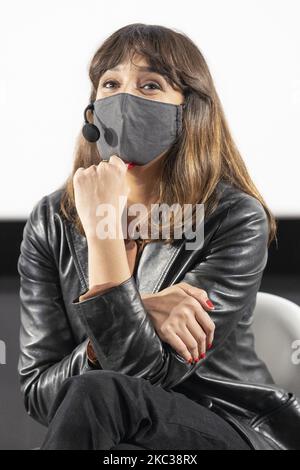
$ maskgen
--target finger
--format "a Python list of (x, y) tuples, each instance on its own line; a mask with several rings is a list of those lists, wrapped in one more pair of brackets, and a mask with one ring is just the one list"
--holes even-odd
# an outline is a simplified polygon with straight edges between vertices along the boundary
[[(204, 310), (200, 314), (196, 312), (196, 319), (199, 323), (204, 331), (206, 335), (206, 349), (210, 349), (212, 346), (214, 340), (215, 326), (214, 322), (213, 322)], [(199, 318), (200, 315), (200, 320)]]
[(109, 160), (109, 163), (114, 165), (118, 167), (124, 171), (128, 170), (127, 169), (127, 166), (123, 160), (119, 157), (116, 155), (112, 155)]
[(74, 174), (76, 174), (76, 173), (84, 171), (84, 167), (78, 167)]
[(214, 306), (210, 299), (209, 299), (208, 295), (206, 291), (200, 288), (198, 288), (185, 282), (182, 282), (177, 285), (181, 288), (188, 294), (198, 300), (203, 307), (210, 310), (214, 310)]
[(78, 188), (77, 187), (77, 184), (79, 181), (81, 177), (83, 170), (83, 168), (78, 168), (80, 169), (77, 169), (73, 176), (72, 181), (73, 181), (74, 189)]
[(204, 358), (206, 354), (207, 344), (207, 336), (205, 331), (202, 327), (198, 322), (195, 317), (189, 319), (189, 320), (186, 324), (186, 328), (188, 329), (190, 333), (197, 342), (198, 344), (199, 358), (202, 359)]
[[(187, 324), (182, 324), (178, 330), (174, 330), (174, 331), (178, 337), (179, 336), (192, 356), (193, 360), (197, 362), (200, 358), (201, 350), (203, 350), (203, 345), (202, 347), (203, 342), (205, 345), (205, 334), (203, 331), (202, 334), (203, 338), (201, 342), (200, 339), (198, 344), (198, 342), (193, 335), (189, 330), (186, 325)], [(200, 342), (200, 346), (199, 348), (199, 344)], [(205, 347), (204, 345), (204, 349), (205, 351)]]
[(190, 297), (189, 301), (191, 302), (191, 309), (193, 307), (194, 317), (188, 317), (192, 322), (193, 318), (199, 324), (206, 335), (206, 348), (209, 350), (213, 342), (215, 329), (215, 325), (210, 316), (203, 308), (194, 298)]
[(191, 363), (193, 360), (193, 358), (191, 354), (183, 340), (172, 330), (170, 330), (163, 334), (164, 341), (168, 343), (184, 360)]
[(91, 173), (95, 171), (96, 169), (97, 171), (97, 167), (94, 163), (93, 165), (91, 165), (85, 169), (86, 174), (87, 173)]

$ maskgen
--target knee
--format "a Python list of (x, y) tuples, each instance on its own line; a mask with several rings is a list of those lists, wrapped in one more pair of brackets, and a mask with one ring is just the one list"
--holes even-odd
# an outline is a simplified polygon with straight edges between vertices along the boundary
[[(91, 398), (93, 393), (95, 393), (96, 389), (96, 379), (92, 371), (84, 374), (69, 377), (64, 380), (53, 402), (50, 407), (48, 414), (48, 423), (51, 421), (59, 408), (62, 407), (65, 413), (69, 410), (73, 410), (75, 409), (82, 410), (82, 405), (86, 400), (87, 398)], [(98, 381), (102, 379), (98, 377)], [(99, 385), (98, 387), (98, 393), (99, 391)]]
[(88, 399), (99, 401), (99, 397), (102, 396), (104, 401), (106, 397), (112, 398), (113, 396), (123, 394), (127, 396), (130, 392), (130, 390), (133, 390), (133, 396), (135, 396), (137, 392), (145, 381), (144, 379), (125, 375), (119, 372), (110, 370), (97, 370), (86, 372), (85, 374), (69, 377), (63, 382), (64, 393), (68, 398), (69, 403), (73, 406), (80, 405)]
[(107, 370), (97, 370), (93, 371), (90, 371), (83, 374), (70, 377), (65, 380), (63, 384), (66, 390), (70, 391), (75, 400), (88, 395), (95, 393), (99, 394), (102, 390), (107, 390), (107, 388), (111, 388), (118, 380), (124, 380), (124, 375), (119, 373), (115, 371)]

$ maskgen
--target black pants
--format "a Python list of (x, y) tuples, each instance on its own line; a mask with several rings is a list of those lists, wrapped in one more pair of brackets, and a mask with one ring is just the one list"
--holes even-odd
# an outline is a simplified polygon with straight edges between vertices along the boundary
[(155, 386), (145, 379), (125, 375), (114, 371), (98, 370), (65, 379), (51, 407), (48, 418), (48, 432), (40, 449), (86, 449), (111, 450), (120, 443), (127, 442), (145, 449), (164, 450), (168, 449), (179, 450), (191, 449), (196, 450), (221, 449), (250, 450), (249, 446), (231, 425), (215, 413), (178, 392), (168, 391), (159, 386)]

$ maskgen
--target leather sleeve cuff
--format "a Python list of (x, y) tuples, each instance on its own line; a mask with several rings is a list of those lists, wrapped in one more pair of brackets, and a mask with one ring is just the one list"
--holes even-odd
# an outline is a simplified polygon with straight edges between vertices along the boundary
[(131, 375), (146, 374), (148, 369), (153, 371), (160, 370), (166, 358), (166, 352), (162, 343), (156, 333), (150, 318), (143, 304), (133, 276), (132, 276), (120, 284), (111, 288), (105, 292), (79, 302), (77, 297), (73, 302), (73, 307), (86, 329), (87, 335), (90, 339), (96, 356), (103, 369), (113, 369)]
[(113, 282), (107, 282), (107, 283), (95, 285), (91, 288), (85, 293), (79, 296), (79, 302), (80, 302), (96, 295), (98, 295), (105, 292), (111, 288), (111, 287), (115, 287), (117, 285)]

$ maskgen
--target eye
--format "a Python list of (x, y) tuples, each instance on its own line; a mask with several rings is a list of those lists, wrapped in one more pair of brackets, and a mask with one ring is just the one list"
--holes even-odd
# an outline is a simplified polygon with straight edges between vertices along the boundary
[[(108, 80), (104, 82), (102, 86), (105, 88), (107, 87), (105, 86), (109, 83), (113, 83), (114, 84), (118, 82), (112, 80)], [(111, 88), (110, 86), (109, 88)]]
[[(160, 85), (157, 83), (152, 82), (148, 82), (142, 86), (140, 87), (143, 88), (144, 88), (148, 86), (153, 87), (149, 89), (151, 90), (156, 89), (162, 89)], [(120, 83), (113, 80), (106, 80), (102, 85), (103, 89), (104, 88), (110, 89), (115, 87), (114, 86), (110, 86), (108, 87), (105, 85), (111, 84), (115, 85)]]
[(143, 87), (145, 87), (149, 85), (153, 87), (155, 87), (151, 89), (161, 89), (160, 85), (159, 85), (156, 83), (151, 82), (151, 83), (150, 82), (146, 83)]

